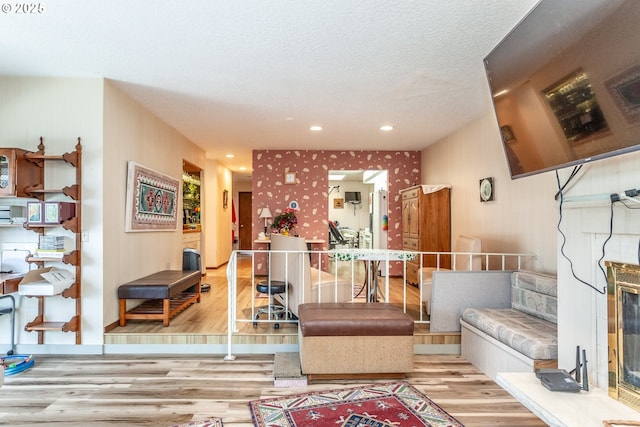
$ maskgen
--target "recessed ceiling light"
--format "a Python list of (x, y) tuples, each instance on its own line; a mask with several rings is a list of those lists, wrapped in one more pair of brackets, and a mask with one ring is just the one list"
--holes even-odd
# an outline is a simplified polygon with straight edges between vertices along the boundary
[(228, 158), (233, 158), (235, 157), (234, 154), (228, 153), (230, 154), (226, 154), (225, 157)]
[(495, 98), (505, 94), (509, 92), (508, 91), (507, 89), (500, 91), (494, 94), (493, 93), (493, 98)]
[(323, 129), (323, 127), (318, 125), (313, 125), (308, 128), (312, 131), (322, 131)]
[(330, 181), (333, 180), (343, 180), (346, 176), (347, 175), (341, 174), (330, 174), (328, 177)]
[(242, 166), (238, 169), (243, 171), (247, 169), (246, 167)]
[(384, 125), (379, 128), (382, 131), (391, 131), (395, 128), (391, 125)]

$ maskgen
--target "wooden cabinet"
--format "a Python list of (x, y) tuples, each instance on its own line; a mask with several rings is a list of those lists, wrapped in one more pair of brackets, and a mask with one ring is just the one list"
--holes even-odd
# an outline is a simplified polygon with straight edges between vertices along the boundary
[(0, 197), (31, 197), (25, 191), (25, 187), (30, 186), (43, 181), (43, 169), (27, 159), (26, 155), (29, 151), (17, 148), (0, 148)]
[[(73, 266), (75, 273), (75, 282), (60, 295), (48, 296), (34, 296), (38, 301), (38, 310), (36, 318), (25, 326), (26, 331), (38, 333), (38, 344), (44, 344), (44, 331), (55, 331), (72, 332), (76, 334), (75, 344), (81, 344), (81, 246), (82, 242), (81, 235), (81, 145), (79, 137), (74, 151), (59, 155), (45, 155), (43, 139), (41, 137), (37, 152), (26, 152), (25, 157), (33, 164), (44, 170), (50, 162), (65, 163), (75, 171), (67, 171), (76, 178), (63, 188), (48, 188), (43, 181), (33, 182), (31, 186), (27, 186), (24, 190), (28, 197), (36, 198), (41, 201), (45, 201), (49, 198), (65, 198), (69, 201), (75, 202), (75, 216), (57, 225), (47, 224), (32, 226), (25, 224), (25, 228), (36, 232), (42, 235), (46, 234), (57, 235), (61, 233), (71, 233), (74, 241), (74, 249), (64, 254), (63, 258), (28, 257), (27, 262), (36, 264), (40, 267), (62, 263)], [(55, 298), (72, 298), (76, 301), (74, 313), (70, 313), (69, 317), (60, 321), (49, 319), (46, 314), (45, 303), (55, 304)]]
[(200, 251), (201, 236), (201, 232), (187, 232), (183, 231), (183, 249), (192, 249)]
[[(439, 186), (424, 186), (425, 192), (422, 186), (415, 186), (400, 191), (402, 198), (402, 232), (403, 250), (423, 252), (451, 252), (451, 223), (450, 188)], [(420, 257), (407, 263), (406, 279), (408, 283), (419, 284)], [(437, 267), (437, 255), (422, 255), (422, 267)], [(440, 256), (439, 267), (444, 268), (450, 268), (451, 258), (449, 254)]]
[(403, 194), (402, 205), (402, 222), (403, 238), (416, 239), (419, 237), (419, 213), (418, 206), (419, 202), (418, 191), (417, 189), (412, 189)]

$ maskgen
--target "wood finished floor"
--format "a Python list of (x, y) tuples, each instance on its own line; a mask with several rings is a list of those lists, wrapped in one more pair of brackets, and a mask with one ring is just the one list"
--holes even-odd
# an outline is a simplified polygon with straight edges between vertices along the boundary
[[(166, 327), (159, 321), (137, 320), (129, 320), (126, 326), (122, 327), (118, 326), (109, 329), (105, 337), (105, 343), (124, 343), (115, 336), (122, 334), (156, 334), (165, 335), (188, 334), (227, 334), (227, 312), (228, 300), (226, 270), (226, 266), (216, 269), (209, 269), (202, 282), (211, 284), (211, 290), (202, 294), (202, 301), (198, 304), (194, 304), (171, 319), (170, 325)], [(238, 264), (238, 285), (239, 289), (236, 302), (238, 309), (247, 319), (251, 319), (251, 299), (256, 292), (251, 280), (251, 260), (247, 257), (240, 257)], [(239, 333), (252, 335), (257, 334), (297, 334), (297, 324), (285, 325), (278, 330), (274, 329), (271, 323), (259, 323), (256, 329), (250, 321), (249, 323), (239, 323)], [(415, 287), (407, 286), (407, 312), (415, 318), (419, 319), (419, 290)], [(390, 301), (398, 303), (403, 300), (403, 290), (401, 278), (390, 277)], [(364, 270), (356, 268), (356, 281), (361, 282), (364, 277)], [(268, 303), (266, 298), (256, 298), (253, 303), (257, 306)], [(418, 325), (417, 329), (422, 332), (428, 331), (428, 327)], [(344, 272), (349, 278), (351, 272)]]
[[(31, 370), (8, 378), (4, 387), (0, 389), (0, 425), (30, 425), (101, 426), (121, 425), (134, 426), (164, 426), (213, 417), (222, 417), (225, 426), (252, 426), (247, 402), (256, 399), (375, 382), (369, 379), (358, 380), (313, 382), (306, 389), (273, 388), (273, 355), (238, 356), (235, 361), (223, 361), (223, 355), (199, 356), (106, 356), (36, 357), (36, 364)], [(459, 356), (437, 355), (415, 355), (414, 369), (407, 380), (467, 426), (545, 426), (542, 422), (499, 386)], [(159, 342), (166, 343), (188, 336), (227, 334), (227, 291), (225, 267), (209, 271), (204, 281), (211, 284), (211, 291), (203, 295), (202, 303), (194, 305), (176, 316), (166, 328), (156, 321), (130, 321), (126, 327), (117, 327), (105, 335), (105, 343), (125, 343), (128, 336), (137, 336), (139, 340), (161, 337)], [(253, 342), (261, 337), (296, 337), (297, 325), (282, 325), (278, 331), (269, 324), (260, 324), (255, 328), (249, 323), (239, 328)], [(242, 280), (237, 302), (239, 307), (250, 307), (251, 296), (255, 291), (250, 280), (250, 267), (244, 259), (239, 269)], [(419, 296), (416, 288), (408, 287), (409, 312), (417, 313)], [(401, 301), (402, 287), (392, 278), (391, 301)], [(428, 328), (419, 325), (416, 333), (428, 333)], [(258, 298), (256, 304), (265, 303)]]
[[(354, 384), (391, 381), (358, 380), (313, 382), (307, 388), (274, 388), (273, 383), (273, 355), (240, 356), (234, 361), (224, 361), (221, 355), (175, 357), (106, 355), (102, 356), (35, 356), (35, 364), (31, 369), (6, 378), (0, 390), (0, 425), (21, 426), (150, 426), (166, 426), (214, 417), (221, 417), (226, 427), (253, 426), (247, 401), (263, 398), (344, 387)], [(406, 379), (466, 426), (546, 426), (542, 422), (500, 387), (459, 356), (415, 355), (414, 370)]]

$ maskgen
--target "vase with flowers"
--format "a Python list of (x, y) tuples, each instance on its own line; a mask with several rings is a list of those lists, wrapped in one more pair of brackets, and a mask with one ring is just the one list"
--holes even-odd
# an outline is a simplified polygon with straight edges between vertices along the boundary
[(291, 208), (285, 208), (283, 212), (277, 215), (274, 219), (271, 225), (271, 229), (274, 231), (284, 235), (289, 235), (297, 223), (296, 210)]

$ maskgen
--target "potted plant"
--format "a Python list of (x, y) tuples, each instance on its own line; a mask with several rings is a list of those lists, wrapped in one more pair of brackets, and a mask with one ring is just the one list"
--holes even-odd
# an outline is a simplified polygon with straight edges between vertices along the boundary
[(277, 215), (274, 219), (271, 225), (271, 229), (276, 232), (285, 235), (289, 235), (297, 223), (296, 210), (291, 208), (285, 208), (283, 212)]

